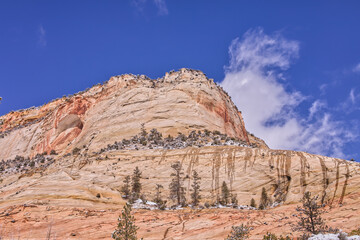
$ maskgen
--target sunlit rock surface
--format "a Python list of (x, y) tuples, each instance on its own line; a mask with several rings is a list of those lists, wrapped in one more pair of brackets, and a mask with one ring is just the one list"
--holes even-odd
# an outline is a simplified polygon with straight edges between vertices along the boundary
[[(86, 91), (73, 96), (56, 100), (41, 107), (10, 113), (1, 117), (0, 154), (1, 167), (0, 194), (0, 237), (7, 238), (45, 239), (49, 230), (52, 237), (58, 239), (109, 239), (117, 224), (117, 218), (125, 202), (119, 191), (126, 175), (131, 175), (136, 166), (142, 171), (142, 192), (148, 200), (154, 200), (156, 183), (164, 186), (162, 197), (168, 200), (168, 207), (175, 204), (168, 199), (172, 172), (171, 165), (178, 161), (182, 164), (184, 185), (188, 201), (192, 182), (192, 171), (196, 170), (201, 178), (201, 205), (215, 203), (220, 196), (222, 182), (226, 182), (232, 193), (237, 196), (239, 205), (249, 205), (252, 197), (258, 205), (263, 187), (274, 203), (269, 209), (262, 210), (222, 208), (218, 209), (204, 209), (152, 210), (134, 209), (139, 237), (146, 239), (224, 239), (234, 225), (247, 224), (252, 227), (251, 239), (261, 239), (267, 231), (284, 235), (288, 234), (299, 235), (291, 230), (291, 224), (297, 222), (295, 209), (306, 190), (318, 196), (328, 211), (324, 216), (328, 225), (347, 231), (360, 227), (360, 163), (300, 152), (269, 149), (264, 141), (247, 133), (240, 113), (225, 92), (199, 71), (182, 69), (178, 72), (173, 72), (158, 80), (151, 80), (143, 76), (125, 75), (113, 77), (103, 85), (97, 85)], [(206, 130), (217, 131), (237, 140), (242, 144), (235, 146), (197, 146), (168, 149), (155, 147), (132, 145), (123, 149), (113, 149), (114, 142), (129, 139), (140, 132), (142, 124), (147, 131), (155, 128), (165, 137), (170, 134), (175, 137), (179, 132), (187, 134), (194, 130)], [(39, 155), (44, 152), (49, 153), (54, 149), (58, 155)]]

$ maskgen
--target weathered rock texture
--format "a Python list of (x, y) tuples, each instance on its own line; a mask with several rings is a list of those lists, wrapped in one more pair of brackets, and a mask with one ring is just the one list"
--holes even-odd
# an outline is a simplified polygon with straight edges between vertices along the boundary
[[(125, 202), (119, 191), (125, 176), (132, 174), (135, 167), (139, 167), (142, 172), (143, 193), (150, 200), (154, 198), (156, 184), (164, 185), (163, 198), (168, 199), (168, 187), (171, 181), (171, 165), (180, 160), (184, 171), (184, 185), (186, 189), (186, 197), (189, 201), (193, 169), (201, 176), (201, 204), (216, 202), (220, 194), (222, 182), (226, 182), (232, 193), (236, 194), (240, 205), (247, 205), (253, 197), (258, 204), (263, 187), (274, 201), (281, 205), (264, 211), (231, 209), (177, 210), (135, 210), (140, 237), (147, 239), (224, 239), (232, 226), (244, 223), (254, 227), (251, 239), (262, 239), (262, 235), (269, 231), (282, 234), (291, 233), (290, 223), (294, 223), (294, 210), (306, 190), (320, 196), (320, 201), (330, 208), (326, 218), (331, 226), (349, 230), (359, 227), (360, 215), (360, 167), (359, 163), (293, 151), (270, 150), (263, 141), (247, 133), (241, 115), (225, 92), (201, 72), (183, 69), (178, 72), (173, 72), (158, 80), (151, 80), (142, 76), (124, 75), (112, 78), (103, 85), (99, 85), (71, 97), (56, 100), (39, 108), (10, 113), (1, 117), (0, 159), (14, 159), (1, 166), (2, 178), (0, 182), (0, 237), (11, 238), (44, 239), (51, 225), (53, 239), (56, 233), (57, 239), (107, 239), (116, 226), (117, 216)], [(169, 134), (176, 136), (178, 132), (187, 133), (193, 130), (215, 130), (237, 138), (246, 143), (256, 143), (259, 147), (255, 148), (236, 146), (209, 146), (174, 149), (134, 149), (120, 150), (107, 147), (103, 152), (98, 150), (124, 138), (128, 139), (139, 132), (142, 123), (147, 130), (155, 128), (165, 136)], [(60, 154), (51, 157), (38, 155), (32, 160), (26, 158), (55, 149)], [(67, 154), (77, 147), (81, 149), (73, 154)], [(174, 204), (169, 200), (168, 206)]]
[(330, 225), (349, 230), (359, 227), (355, 221), (348, 222), (360, 215), (359, 199), (360, 195), (360, 167), (358, 163), (299, 152), (228, 146), (209, 146), (211, 147), (176, 149), (172, 150), (130, 150), (112, 151), (92, 156), (75, 156), (61, 157), (46, 169), (35, 169), (31, 172), (20, 174), (14, 174), (4, 179), (0, 186), (0, 220), (7, 235), (19, 228), (22, 236), (45, 236), (50, 223), (58, 238), (64, 239), (75, 233), (78, 239), (107, 239), (116, 225), (116, 217), (125, 201), (120, 196), (119, 190), (126, 175), (131, 174), (137, 165), (143, 173), (142, 181), (144, 193), (149, 200), (154, 198), (156, 184), (164, 185), (163, 199), (168, 198), (168, 189), (171, 179), (171, 164), (180, 160), (184, 171), (184, 185), (186, 189), (186, 198), (190, 199), (191, 170), (197, 170), (201, 178), (202, 204), (216, 201), (222, 182), (226, 182), (234, 194), (237, 194), (240, 205), (249, 204), (251, 198), (259, 202), (262, 187), (265, 187), (272, 200), (281, 202), (281, 206), (265, 211), (223, 209), (195, 211), (160, 211), (136, 210), (137, 224), (141, 227), (140, 235), (148, 239), (223, 239), (234, 224), (247, 223), (256, 229), (252, 232), (259, 237), (271, 230), (282, 234), (291, 232), (289, 219), (294, 222), (294, 204), (298, 204), (304, 192), (309, 191), (320, 196), (320, 200), (331, 207), (331, 214), (326, 215)]
[(139, 132), (142, 123), (146, 129), (156, 128), (166, 136), (170, 134), (175, 136), (178, 132), (187, 133), (193, 130), (217, 130), (244, 141), (249, 142), (242, 116), (226, 93), (217, 85), (200, 71), (181, 69), (180, 71), (167, 73), (163, 78), (152, 80), (144, 76), (136, 76), (129, 74), (113, 77), (102, 85), (97, 85), (86, 91), (73, 95), (75, 96), (61, 98), (40, 107), (10, 113), (0, 118), (0, 160), (13, 158), (17, 155), (32, 157), (38, 153), (48, 152), (55, 150), (60, 153), (69, 152), (76, 147), (85, 147), (94, 152), (103, 146), (133, 135)]

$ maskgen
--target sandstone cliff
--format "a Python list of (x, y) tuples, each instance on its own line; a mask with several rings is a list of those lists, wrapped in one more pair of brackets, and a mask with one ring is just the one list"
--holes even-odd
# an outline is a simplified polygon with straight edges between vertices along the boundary
[[(0, 237), (14, 238), (16, 232), (23, 238), (36, 239), (45, 238), (50, 225), (58, 239), (107, 239), (116, 226), (117, 216), (125, 202), (119, 191), (125, 176), (130, 175), (136, 166), (142, 171), (143, 192), (148, 200), (153, 200), (156, 184), (164, 185), (163, 198), (167, 199), (169, 194), (168, 187), (171, 181), (171, 165), (179, 160), (184, 171), (184, 185), (186, 189), (186, 198), (190, 200), (190, 191), (192, 180), (192, 170), (196, 170), (201, 178), (201, 205), (215, 203), (219, 197), (222, 182), (226, 182), (232, 193), (237, 196), (240, 205), (248, 205), (253, 197), (258, 204), (263, 187), (275, 203), (272, 208), (263, 211), (251, 209), (217, 209), (149, 210), (135, 210), (140, 237), (147, 239), (224, 239), (232, 225), (247, 224), (254, 228), (251, 239), (260, 239), (268, 231), (284, 234), (291, 234), (291, 224), (295, 222), (295, 208), (306, 190), (318, 195), (329, 211), (325, 217), (330, 226), (350, 230), (360, 226), (360, 167), (359, 163), (300, 152), (269, 149), (264, 141), (247, 132), (241, 114), (224, 91), (200, 71), (183, 69), (177, 72), (172, 72), (157, 80), (151, 80), (144, 76), (124, 75), (113, 77), (105, 83), (70, 97), (58, 99), (40, 107), (10, 113), (0, 118), (0, 158), (1, 162), (0, 197)], [(58, 155), (39, 155), (44, 152), (49, 153), (55, 149)], [(146, 134), (137, 135), (143, 126)], [(175, 137), (179, 133), (178, 137), (165, 139), (169, 134)], [(168, 206), (174, 204), (169, 200)]]
[(69, 97), (64, 97), (51, 102), (40, 107), (10, 113), (0, 118), (0, 160), (13, 158), (17, 155), (32, 157), (38, 153), (49, 152), (53, 150), (59, 153), (69, 152), (76, 147), (86, 146), (90, 152), (95, 151), (106, 145), (138, 133), (142, 123), (146, 129), (156, 128), (166, 136), (170, 134), (175, 136), (178, 132), (187, 133), (193, 130), (216, 130), (247, 142), (249, 141), (241, 114), (236, 108), (228, 95), (217, 85), (200, 71), (181, 69), (180, 71), (167, 73), (163, 78), (153, 80), (143, 76), (136, 76), (129, 74), (113, 77), (102, 85), (97, 85), (88, 90)]
[[(31, 171), (14, 174), (6, 177), (0, 185), (0, 220), (10, 237), (16, 227), (21, 229), (22, 236), (44, 236), (50, 223), (58, 238), (64, 239), (75, 233), (77, 239), (102, 239), (107, 238), (116, 225), (116, 217), (125, 201), (121, 196), (119, 190), (126, 175), (130, 175), (135, 167), (139, 167), (143, 174), (142, 180), (143, 192), (150, 201), (154, 198), (156, 183), (165, 186), (162, 195), (165, 200), (169, 196), (168, 187), (170, 183), (171, 165), (177, 161), (181, 161), (185, 176), (186, 198), (190, 199), (191, 170), (197, 170), (201, 178), (202, 199), (201, 204), (207, 202), (214, 203), (220, 193), (220, 188), (223, 181), (227, 183), (233, 194), (237, 194), (240, 205), (248, 205), (252, 197), (259, 203), (262, 187), (266, 189), (271, 198), (280, 205), (265, 211), (228, 209), (198, 210), (168, 210), (163, 212), (158, 210), (135, 210), (137, 223), (140, 227), (140, 236), (149, 239), (224, 239), (233, 224), (247, 223), (254, 228), (253, 234), (259, 234), (251, 239), (262, 239), (262, 235), (269, 231), (284, 234), (292, 233), (290, 224), (295, 222), (294, 209), (306, 190), (319, 195), (321, 201), (331, 209), (326, 219), (331, 226), (347, 230), (356, 229), (360, 214), (360, 167), (358, 163), (299, 152), (228, 146), (209, 146), (200, 148), (192, 147), (171, 150), (157, 149), (133, 150), (114, 150), (90, 156), (75, 155), (60, 157), (46, 168), (35, 168)], [(351, 217), (352, 221), (346, 221)]]

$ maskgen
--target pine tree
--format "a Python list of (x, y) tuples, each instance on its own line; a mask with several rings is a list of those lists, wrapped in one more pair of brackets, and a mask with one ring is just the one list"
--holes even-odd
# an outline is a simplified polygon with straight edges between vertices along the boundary
[(183, 176), (182, 167), (179, 161), (172, 165), (171, 166), (175, 172), (170, 175), (173, 177), (173, 178), (169, 186), (170, 192), (170, 199), (172, 199), (176, 201), (178, 205), (185, 205), (186, 200), (185, 197), (185, 190), (183, 186), (183, 182), (182, 177)]
[(142, 172), (141, 174), (141, 172), (137, 166), (134, 170), (132, 177), (132, 200), (134, 200), (139, 199), (141, 190), (142, 187), (140, 181)]
[(302, 199), (302, 207), (298, 206), (296, 210), (298, 212), (299, 212), (298, 216), (299, 220), (298, 224), (294, 228), (293, 230), (302, 231), (306, 234), (309, 233), (314, 234), (318, 234), (326, 231), (329, 228), (325, 225), (324, 221), (321, 216), (324, 212), (321, 208), (322, 206), (317, 204), (317, 202), (318, 196), (312, 197), (310, 192), (305, 192), (305, 193)]
[(227, 205), (229, 202), (230, 192), (225, 181), (223, 181), (222, 185), (221, 194), (222, 192), (221, 197), (222, 195), (221, 202), (222, 204)]
[(156, 203), (159, 209), (164, 210), (166, 206), (166, 200), (164, 201), (161, 196), (161, 189), (163, 189), (163, 186), (160, 184), (156, 184), (156, 193), (155, 197), (153, 201)]
[(250, 202), (250, 206), (256, 208), (256, 203), (253, 197)]
[(138, 227), (135, 226), (135, 219), (131, 214), (131, 205), (127, 203), (122, 211), (121, 216), (119, 216), (117, 229), (112, 233), (112, 238), (116, 240), (136, 240), (137, 238), (137, 233)]
[(201, 179), (196, 171), (194, 169), (193, 174), (193, 184), (191, 185), (192, 187), (192, 194), (191, 192), (192, 204), (193, 206), (197, 206), (199, 203), (200, 198), (201, 200), (200, 191), (201, 191), (200, 186), (200, 179)]
[(126, 176), (123, 182), (124, 184), (121, 189), (121, 191), (124, 195), (126, 200), (128, 197), (129, 199), (130, 193), (130, 176), (128, 176), (130, 175)]
[(265, 188), (263, 186), (260, 200), (259, 209), (267, 209), (265, 208), (269, 205), (270, 201), (269, 197), (268, 196)]
[(235, 208), (238, 206), (238, 202), (237, 195), (235, 194), (231, 194), (231, 199), (232, 207)]

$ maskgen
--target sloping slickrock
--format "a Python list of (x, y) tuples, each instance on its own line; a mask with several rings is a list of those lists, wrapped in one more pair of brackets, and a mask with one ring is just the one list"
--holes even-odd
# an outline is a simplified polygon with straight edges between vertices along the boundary
[[(147, 239), (162, 239), (167, 230), (168, 234), (165, 239), (223, 239), (233, 224), (247, 223), (254, 227), (253, 234), (260, 236), (268, 231), (284, 234), (292, 232), (288, 219), (296, 220), (292, 215), (304, 192), (309, 191), (318, 195), (320, 200), (330, 209), (331, 214), (326, 215), (332, 225), (347, 230), (356, 228), (356, 222), (349, 221), (360, 215), (359, 201), (360, 193), (360, 168), (359, 163), (299, 152), (228, 146), (211, 146), (209, 147), (167, 150), (161, 149), (112, 151), (92, 156), (75, 156), (61, 157), (44, 171), (12, 175), (3, 180), (0, 186), (0, 220), (8, 231), (15, 228), (24, 229), (23, 233), (29, 234), (31, 228), (37, 226), (37, 233), (45, 232), (51, 221), (60, 238), (68, 237), (71, 232), (76, 232), (81, 239), (86, 239), (86, 232), (97, 229), (89, 239), (98, 239), (107, 238), (116, 225), (116, 217), (125, 202), (120, 195), (119, 190), (126, 175), (131, 175), (135, 167), (139, 167), (142, 172), (143, 192), (150, 201), (154, 198), (156, 183), (165, 186), (162, 195), (165, 200), (169, 196), (168, 188), (171, 180), (171, 164), (181, 161), (184, 172), (184, 185), (186, 189), (186, 197), (190, 201), (191, 170), (197, 170), (201, 178), (202, 199), (201, 204), (215, 202), (220, 192), (220, 188), (223, 181), (227, 183), (233, 194), (237, 194), (239, 205), (247, 205), (253, 197), (258, 205), (263, 186), (274, 202), (279, 202), (280, 206), (265, 211), (253, 210), (220, 209), (208, 210), (186, 214), (186, 210), (168, 210), (164, 211), (135, 210), (138, 224), (141, 228), (139, 233)], [(26, 211), (22, 213), (10, 209), (18, 209), (25, 204)], [(5, 214), (10, 210), (14, 212), (14, 216)], [(49, 213), (41, 212), (42, 208), (49, 209)], [(10, 221), (17, 218), (14, 224)], [(97, 218), (91, 218), (92, 213)], [(173, 204), (169, 200), (168, 205)]]
[(69, 152), (76, 147), (80, 148), (84, 146), (91, 151), (95, 151), (106, 145), (138, 133), (142, 123), (148, 131), (154, 127), (166, 136), (170, 134), (174, 136), (179, 132), (186, 134), (193, 130), (216, 130), (249, 143), (246, 129), (241, 114), (236, 108), (230, 98), (212, 79), (208, 79), (201, 71), (182, 69), (180, 71), (167, 73), (163, 78), (152, 80), (142, 75), (138, 76), (127, 74), (113, 77), (102, 85), (96, 85), (88, 90), (69, 97), (64, 97), (51, 102), (40, 107), (10, 113), (0, 117), (0, 160), (13, 158), (17, 155), (33, 157), (37, 154), (54, 150), (59, 153)]

